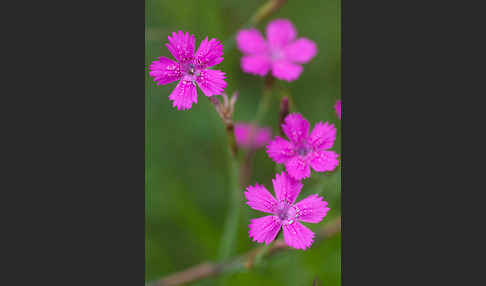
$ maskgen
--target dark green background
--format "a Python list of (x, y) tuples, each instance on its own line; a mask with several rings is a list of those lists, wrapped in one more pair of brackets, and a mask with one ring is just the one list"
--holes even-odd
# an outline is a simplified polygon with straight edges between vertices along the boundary
[[(225, 132), (222, 124), (206, 97), (198, 89), (198, 102), (188, 111), (179, 111), (172, 107), (168, 96), (177, 83), (157, 87), (146, 72), (146, 148), (147, 152), (146, 169), (146, 232), (147, 236), (146, 279), (150, 281), (201, 262), (216, 259), (230, 194)], [(294, 102), (293, 111), (300, 111), (313, 125), (319, 121), (328, 121), (335, 124), (338, 129), (338, 138), (333, 149), (340, 153), (341, 135), (341, 124), (336, 115), (333, 107), (341, 92), (341, 13), (339, 0), (300, 1), (290, 0), (279, 11), (256, 27), (263, 32), (267, 22), (278, 17), (292, 20), (298, 31), (298, 35), (310, 38), (317, 43), (318, 53), (312, 61), (304, 66), (304, 70), (299, 79), (291, 83), (278, 81), (276, 90), (273, 95), (272, 106), (263, 122), (277, 130), (279, 98), (283, 91), (290, 94)], [(231, 37), (265, 1), (261, 0), (223, 0), (146, 0), (146, 71), (151, 61), (160, 56), (172, 57), (164, 45), (170, 32), (181, 30), (196, 34), (196, 48), (205, 36), (214, 37), (223, 41)], [(233, 275), (227, 280), (229, 285), (310, 285), (316, 276), (322, 285), (341, 285), (341, 235), (336, 235), (330, 239), (314, 244), (308, 251), (293, 250), (278, 254), (264, 261), (261, 267)], [(235, 121), (249, 121), (253, 119), (258, 102), (262, 94), (263, 78), (242, 73), (239, 62), (241, 54), (234, 46), (225, 45), (224, 61), (214, 68), (227, 72), (227, 93), (240, 92), (235, 112)], [(304, 181), (304, 188), (298, 200), (313, 192), (319, 192), (330, 204), (331, 211), (320, 224), (305, 224), (313, 230), (320, 228), (333, 218), (340, 215), (340, 170), (326, 176), (324, 188), (316, 189), (316, 183), (324, 177), (313, 172), (312, 177)], [(257, 152), (251, 184), (262, 183), (273, 192), (271, 181), (275, 174), (275, 165), (266, 155), (263, 148)], [(242, 253), (258, 245), (248, 238), (248, 219), (265, 215), (243, 205), (240, 220), (235, 253)], [(207, 279), (190, 285), (215, 285), (215, 279)]]

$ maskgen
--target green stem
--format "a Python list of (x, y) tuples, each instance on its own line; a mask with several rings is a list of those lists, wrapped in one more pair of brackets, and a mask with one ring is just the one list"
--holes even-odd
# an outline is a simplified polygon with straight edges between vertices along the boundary
[(238, 150), (234, 133), (234, 126), (232, 122), (226, 125), (226, 129), (228, 141), (228, 145), (230, 149), (232, 157), (236, 160), (237, 160)]
[(336, 183), (336, 187), (337, 191), (335, 192), (329, 192), (332, 193), (338, 193), (340, 189), (341, 171), (339, 165), (334, 171), (323, 173), (325, 174), (320, 174), (316, 176), (317, 182), (312, 188), (312, 189), (311, 193), (321, 195), (324, 191), (328, 191), (330, 190), (325, 189), (335, 181), (332, 180), (338, 180)]
[[(224, 262), (230, 258), (234, 252), (236, 239), (238, 230), (238, 223), (240, 214), (242, 197), (241, 195), (242, 191), (239, 185), (239, 164), (238, 159), (231, 146), (228, 151), (228, 158), (230, 182), (230, 192), (228, 209), (218, 255), (219, 262)], [(226, 285), (226, 277), (222, 276), (220, 282), (221, 285)], [(228, 131), (228, 136), (233, 137), (230, 142), (234, 139), (234, 132), (231, 132), (233, 135), (230, 136)]]
[(251, 18), (248, 22), (247, 25), (251, 26), (255, 26), (256, 25), (265, 19), (278, 10), (281, 6), (287, 2), (287, 0), (269, 0), (269, 1), (259, 8), (256, 12)]
[[(261, 22), (265, 19), (269, 17), (274, 13), (279, 10), (281, 6), (285, 4), (288, 0), (269, 0), (257, 10), (247, 22), (243, 25), (241, 29), (247, 29), (255, 26)], [(224, 47), (226, 52), (232, 50), (235, 46), (235, 40), (236, 32), (225, 40), (223, 42)]]
[(223, 261), (230, 257), (233, 247), (236, 236), (239, 215), (240, 213), (240, 205), (241, 197), (240, 193), (241, 191), (239, 187), (237, 178), (238, 170), (238, 165), (235, 159), (230, 159), (232, 167), (230, 169), (231, 192), (229, 204), (229, 211), (225, 223), (223, 235), (219, 252), (219, 260)]
[(270, 75), (266, 77), (265, 81), (265, 85), (261, 99), (260, 99), (256, 115), (254, 120), (254, 124), (259, 125), (261, 124), (261, 122), (265, 116), (269, 109), (271, 101), (272, 95), (273, 84), (275, 80), (274, 79), (271, 75)]
[(238, 177), (239, 173), (239, 165), (234, 135), (233, 125), (231, 124), (226, 127), (229, 143), (228, 154), (229, 175), (230, 181), (230, 191), (231, 191), (229, 203), (229, 210), (226, 219), (222, 238), (219, 250), (219, 260), (226, 260), (231, 254), (236, 236), (239, 216), (240, 212), (241, 194)]
[(257, 266), (261, 263), (262, 259), (266, 254), (268, 251), (270, 247), (270, 244), (265, 244), (262, 248), (256, 255), (254, 260), (254, 264), (253, 265)]

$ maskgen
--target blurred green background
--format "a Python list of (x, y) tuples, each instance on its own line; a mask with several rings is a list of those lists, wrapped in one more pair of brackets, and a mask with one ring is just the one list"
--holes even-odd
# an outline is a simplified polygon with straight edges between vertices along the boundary
[[(223, 126), (213, 107), (199, 89), (198, 102), (188, 111), (179, 111), (171, 106), (168, 96), (177, 84), (157, 86), (148, 75), (148, 65), (160, 55), (172, 58), (165, 45), (169, 34), (176, 30), (188, 31), (196, 36), (196, 48), (205, 36), (214, 37), (222, 41), (226, 40), (245, 24), (251, 16), (267, 0), (146, 0), (146, 204), (146, 277), (147, 283), (204, 261), (216, 261), (230, 194), (228, 172), (226, 136)], [(332, 149), (340, 153), (341, 137), (341, 123), (337, 117), (333, 107), (341, 92), (341, 21), (340, 0), (299, 1), (289, 0), (281, 9), (256, 27), (263, 32), (268, 22), (276, 18), (287, 18), (293, 22), (298, 32), (298, 36), (308, 37), (317, 43), (318, 53), (312, 61), (304, 66), (304, 70), (299, 79), (291, 83), (277, 81), (277, 88), (273, 95), (272, 106), (263, 121), (264, 125), (271, 126), (277, 133), (279, 100), (282, 92), (290, 94), (294, 102), (291, 111), (300, 111), (313, 125), (319, 121), (328, 121), (335, 124), (338, 129), (338, 138)], [(310, 285), (316, 277), (321, 285), (341, 285), (341, 235), (336, 235), (331, 238), (316, 244), (306, 251), (293, 250), (280, 253), (267, 259), (258, 267), (252, 270), (230, 275), (226, 280), (228, 285)], [(214, 68), (228, 73), (226, 93), (240, 92), (235, 111), (235, 121), (251, 121), (255, 115), (257, 106), (262, 93), (264, 78), (242, 73), (240, 67), (241, 53), (234, 47), (225, 47), (224, 61)], [(317, 190), (328, 201), (331, 210), (320, 224), (304, 224), (314, 231), (320, 228), (339, 215), (341, 210), (340, 169), (325, 177), (324, 185), (319, 184), (324, 176), (313, 172), (311, 178), (304, 181), (304, 187), (297, 201)], [(253, 166), (254, 170), (250, 183), (262, 183), (273, 193), (271, 181), (275, 174), (275, 165), (262, 148), (257, 152)], [(259, 245), (248, 238), (249, 219), (264, 216), (260, 212), (249, 209), (242, 201), (242, 212), (240, 218), (235, 253), (240, 254)], [(216, 285), (216, 279), (206, 279), (189, 285)]]

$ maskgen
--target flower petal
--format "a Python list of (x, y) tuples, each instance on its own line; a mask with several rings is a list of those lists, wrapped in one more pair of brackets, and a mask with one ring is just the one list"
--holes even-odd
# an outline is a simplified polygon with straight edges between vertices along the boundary
[(295, 223), (283, 225), (282, 228), (283, 228), (284, 240), (286, 244), (294, 248), (304, 250), (312, 245), (314, 237), (315, 236), (313, 232), (299, 222), (293, 222)]
[(250, 148), (250, 133), (252, 129), (253, 128), (251, 124), (241, 123), (236, 123), (234, 126), (234, 130), (235, 140), (238, 146), (245, 148)]
[(192, 108), (192, 103), (197, 103), (197, 90), (195, 84), (191, 81), (189, 81), (182, 79), (170, 95), (169, 99), (173, 101), (173, 106), (180, 110), (184, 110)]
[(271, 139), (272, 134), (271, 129), (266, 127), (260, 128), (254, 125), (245, 123), (236, 123), (234, 126), (234, 130), (235, 138), (236, 142), (240, 147), (250, 149), (252, 148), (257, 149), (262, 147), (266, 145)]
[(261, 54), (267, 52), (267, 45), (262, 35), (258, 30), (254, 29), (249, 29), (247, 30), (243, 30), (239, 31), (236, 37), (237, 46), (240, 51), (245, 54)]
[(279, 219), (275, 216), (267, 216), (259, 218), (250, 220), (249, 231), (249, 237), (258, 242), (268, 244), (272, 242), (276, 237), (280, 230), (281, 224)]
[(223, 58), (223, 45), (216, 39), (212, 39), (208, 41), (208, 37), (206, 37), (201, 43), (198, 49), (194, 58), (194, 64), (197, 68), (202, 69), (216, 65), (222, 62)]
[(328, 203), (316, 194), (313, 194), (302, 200), (294, 205), (294, 208), (297, 209), (297, 214), (296, 218), (301, 221), (306, 222), (313, 223), (317, 223), (321, 221), (326, 215), (330, 208), (327, 207)]
[(338, 116), (339, 119), (341, 119), (341, 107), (342, 103), (341, 100), (337, 100), (337, 101), (334, 107)]
[(293, 25), (289, 20), (283, 19), (276, 19), (269, 23), (266, 29), (266, 33), (269, 44), (273, 47), (284, 47), (296, 38), (297, 33)]
[(172, 60), (165, 57), (159, 57), (159, 60), (153, 61), (149, 68), (150, 70), (149, 75), (154, 77), (154, 81), (156, 81), (158, 85), (164, 85), (177, 80), (181, 79), (183, 75), (179, 64)]
[(308, 162), (306, 159), (299, 156), (295, 156), (285, 163), (286, 169), (286, 170), (290, 176), (296, 180), (301, 180), (310, 177), (311, 173), (310, 167)]
[(284, 124), (282, 124), (282, 129), (285, 134), (290, 140), (293, 144), (299, 144), (303, 142), (307, 139), (309, 131), (310, 125), (308, 121), (299, 113), (292, 113), (287, 115), (284, 120)]
[(267, 146), (267, 153), (271, 159), (277, 163), (277, 164), (281, 164), (286, 162), (295, 155), (295, 150), (294, 152), (293, 146), (290, 142), (278, 136), (276, 136), (273, 141), (270, 142)]
[(337, 167), (339, 163), (338, 159), (337, 159), (339, 155), (333, 151), (319, 151), (313, 153), (309, 161), (310, 164), (313, 169), (318, 172), (332, 171)]
[(196, 80), (198, 85), (206, 96), (218, 95), (222, 94), (226, 86), (225, 78), (225, 73), (218, 70), (207, 69), (200, 72), (200, 76)]
[(194, 55), (195, 43), (195, 39), (194, 35), (190, 34), (187, 32), (178, 31), (177, 33), (175, 32), (172, 33), (172, 37), (170, 36), (168, 37), (169, 43), (166, 44), (166, 46), (174, 57), (175, 58), (182, 63), (185, 63), (192, 60)]
[(296, 80), (300, 75), (303, 69), (301, 65), (297, 64), (294, 64), (289, 61), (285, 60), (281, 60), (274, 62), (272, 65), (272, 72), (273, 76), (279, 79), (288, 81), (289, 82)]
[(265, 76), (268, 72), (272, 66), (271, 62), (268, 57), (267, 57), (263, 55), (252, 55), (248, 56), (243, 56), (241, 59), (241, 67), (243, 71), (247, 73), (261, 76)]
[(255, 137), (254, 146), (255, 148), (259, 148), (263, 147), (270, 141), (272, 136), (272, 132), (271, 128), (264, 127), (257, 129), (256, 139)]
[(273, 185), (276, 196), (278, 202), (285, 202), (288, 204), (293, 204), (300, 192), (303, 186), (301, 182), (292, 178), (286, 173), (282, 172), (281, 174), (276, 174), (276, 178), (272, 180)]
[(336, 129), (333, 124), (318, 122), (314, 127), (312, 131), (308, 140), (309, 142), (315, 150), (323, 150), (328, 149), (332, 147), (336, 138)]
[(310, 61), (317, 53), (317, 49), (316, 44), (312, 41), (306, 38), (299, 38), (294, 42), (284, 48), (284, 53), (287, 60), (291, 62), (298, 63), (306, 63)]
[(255, 186), (251, 186), (247, 187), (247, 191), (244, 194), (247, 200), (247, 205), (256, 210), (269, 213), (274, 213), (278, 204), (276, 200), (266, 188), (262, 185), (256, 184)]

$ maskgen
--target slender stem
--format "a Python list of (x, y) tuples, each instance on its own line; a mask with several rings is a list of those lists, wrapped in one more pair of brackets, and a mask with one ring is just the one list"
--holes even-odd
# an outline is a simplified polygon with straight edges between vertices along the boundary
[(223, 234), (220, 245), (218, 257), (220, 261), (224, 261), (229, 258), (232, 253), (238, 227), (238, 221), (240, 213), (241, 203), (241, 190), (238, 181), (239, 166), (238, 162), (237, 157), (232, 154), (229, 154), (228, 157), (230, 168), (229, 177), (230, 175), (230, 196), (229, 201), (228, 212), (225, 223), (224, 228)]
[[(270, 75), (266, 77), (264, 89), (257, 108), (257, 112), (253, 120), (253, 124), (259, 126), (269, 109), (271, 101), (272, 95), (272, 90), (275, 79)], [(249, 150), (245, 157), (244, 157), (240, 172), (240, 186), (242, 187), (246, 186), (251, 176), (252, 168), (251, 169), (252, 160), (255, 154), (255, 150)]]
[[(242, 29), (250, 28), (255, 26), (268, 17), (280, 9), (281, 6), (285, 4), (288, 0), (269, 0), (256, 11), (252, 16), (242, 27)], [(236, 32), (230, 36), (230, 37), (223, 41), (224, 46), (226, 51), (232, 50), (235, 46), (235, 37), (237, 32)]]
[[(230, 151), (228, 155), (228, 162), (230, 166), (229, 170), (230, 182), (230, 193), (228, 209), (218, 255), (218, 260), (222, 262), (226, 261), (233, 253), (233, 252), (238, 230), (238, 223), (240, 215), (242, 198), (241, 194), (242, 192), (239, 183), (239, 163), (236, 154), (230, 144)], [(234, 131), (231, 132), (232, 136), (230, 136), (228, 130), (228, 137), (232, 137), (229, 142), (234, 142)], [(223, 276), (219, 282), (222, 285), (226, 285), (225, 277)]]
[(230, 183), (229, 188), (230, 193), (229, 198), (228, 211), (221, 240), (218, 256), (219, 260), (226, 260), (231, 254), (236, 236), (240, 211), (241, 197), (241, 192), (239, 184), (239, 173), (238, 150), (234, 132), (232, 104), (228, 100), (227, 95), (223, 95), (224, 102), (223, 104), (214, 96), (208, 98), (215, 108), (225, 126), (228, 143), (227, 161), (228, 160), (229, 179)]
[[(266, 246), (260, 246), (240, 256), (235, 257), (228, 261), (220, 263), (205, 262), (176, 273), (167, 276), (157, 281), (150, 283), (151, 286), (171, 286), (180, 285), (197, 281), (202, 279), (227, 273), (231, 273), (240, 272), (255, 266), (254, 260), (258, 253), (262, 253)], [(341, 231), (341, 218), (337, 217), (323, 226), (316, 234), (316, 239), (314, 243), (318, 243), (333, 236)], [(269, 257), (279, 252), (293, 250), (289, 248), (282, 239), (278, 239), (267, 248), (262, 257)]]
[(272, 95), (273, 87), (275, 79), (270, 75), (268, 75), (265, 80), (265, 84), (262, 96), (259, 102), (259, 103), (257, 111), (254, 121), (255, 125), (260, 125), (261, 122), (268, 111), (270, 106)]
[(228, 145), (229, 145), (232, 157), (237, 158), (238, 150), (234, 133), (234, 126), (232, 122), (226, 125), (226, 129), (228, 141)]
[(255, 150), (251, 149), (249, 150), (248, 150), (244, 157), (243, 161), (241, 165), (240, 174), (240, 186), (243, 187), (247, 186), (251, 177), (253, 160), (255, 152)]
[(269, 250), (270, 248), (270, 244), (266, 245), (264, 245), (259, 252), (255, 255), (254, 264), (255, 265), (259, 265), (261, 263), (262, 259), (266, 254)]
[(320, 195), (321, 195), (325, 188), (326, 187), (332, 182), (331, 179), (332, 179), (336, 176), (340, 176), (341, 174), (341, 170), (338, 166), (335, 170), (321, 174), (320, 173), (318, 177), (317, 175), (317, 182), (312, 188), (312, 192), (310, 193), (314, 193)]
[(269, 0), (269, 1), (259, 8), (255, 14), (251, 17), (248, 23), (249, 26), (254, 26), (278, 10), (281, 6), (287, 2), (287, 0)]

